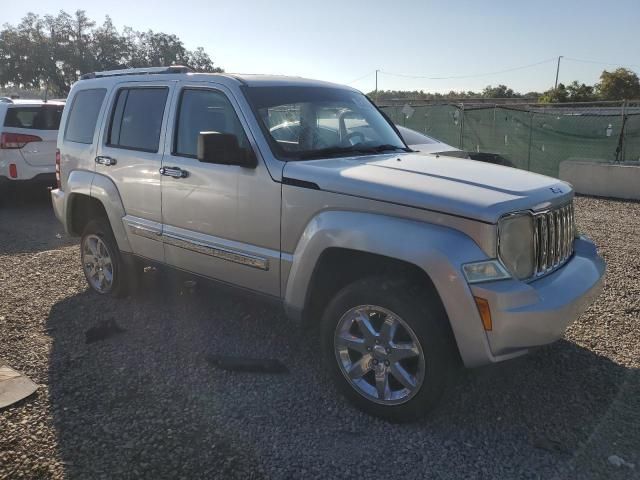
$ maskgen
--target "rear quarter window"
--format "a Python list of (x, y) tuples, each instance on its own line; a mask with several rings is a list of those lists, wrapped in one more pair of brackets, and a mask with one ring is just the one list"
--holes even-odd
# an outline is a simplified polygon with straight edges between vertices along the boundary
[(106, 93), (106, 89), (90, 89), (77, 92), (73, 99), (70, 112), (67, 119), (64, 140), (79, 143), (92, 144), (98, 117)]
[(42, 105), (40, 106), (18, 106), (8, 107), (4, 123), (4, 127), (41, 130), (58, 130), (64, 105)]

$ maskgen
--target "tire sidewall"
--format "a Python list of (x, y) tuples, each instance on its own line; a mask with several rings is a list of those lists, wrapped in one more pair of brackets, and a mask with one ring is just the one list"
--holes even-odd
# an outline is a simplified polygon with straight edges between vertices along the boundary
[[(396, 422), (412, 421), (425, 415), (437, 402), (442, 394), (453, 365), (450, 341), (441, 323), (447, 319), (442, 317), (441, 308), (423, 292), (418, 291), (406, 282), (374, 277), (355, 282), (342, 289), (330, 302), (323, 315), (321, 325), (321, 338), (324, 361), (325, 365), (340, 391), (357, 407), (366, 412)], [(417, 337), (425, 357), (425, 370), (424, 379), (419, 391), (405, 403), (394, 405), (382, 405), (369, 400), (357, 391), (344, 376), (335, 355), (334, 344), (335, 331), (339, 321), (347, 311), (359, 305), (374, 305), (382, 307), (401, 317), (411, 328)]]

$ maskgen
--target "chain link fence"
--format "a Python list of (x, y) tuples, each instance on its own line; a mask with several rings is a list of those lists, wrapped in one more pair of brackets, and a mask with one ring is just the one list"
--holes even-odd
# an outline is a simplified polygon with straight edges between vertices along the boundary
[(563, 104), (483, 103), (452, 103), (430, 104), (400, 103), (393, 105), (381, 105), (382, 110), (396, 123), (426, 134), (462, 150), (498, 154), (510, 161), (515, 167), (557, 177), (560, 162), (570, 159), (604, 162), (640, 161), (640, 101)]

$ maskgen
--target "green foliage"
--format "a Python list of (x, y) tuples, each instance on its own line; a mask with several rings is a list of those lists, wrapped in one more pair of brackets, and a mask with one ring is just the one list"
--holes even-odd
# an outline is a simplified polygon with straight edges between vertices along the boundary
[(600, 77), (600, 83), (595, 86), (600, 98), (604, 100), (611, 100), (634, 99), (640, 98), (640, 82), (637, 74), (625, 68), (619, 68), (612, 72), (603, 71)]
[(100, 26), (88, 18), (83, 10), (77, 10), (73, 16), (63, 11), (56, 15), (39, 16), (32, 13), (27, 14), (17, 26), (5, 24), (0, 31), (0, 87), (19, 89), (41, 89), (47, 87), (53, 96), (64, 96), (80, 75), (88, 72), (135, 67), (159, 66), (177, 64), (186, 65), (197, 71), (210, 72), (221, 72), (220, 67), (215, 67), (209, 55), (200, 47), (193, 51), (186, 49), (182, 41), (175, 35), (151, 31), (139, 32), (125, 26), (121, 34), (108, 16)]
[(497, 87), (493, 87), (490, 85), (484, 88), (482, 93), (482, 97), (487, 98), (515, 98), (522, 97), (522, 95), (513, 91), (512, 89), (504, 85), (498, 85)]
[[(441, 100), (464, 99), (476, 99), (483, 98), (487, 99), (496, 98), (532, 98), (537, 99), (541, 94), (537, 92), (529, 92), (523, 96), (521, 93), (516, 92), (504, 85), (498, 85), (496, 88), (490, 85), (484, 88), (482, 92), (466, 91), (451, 91), (446, 94), (425, 92), (423, 90), (417, 91), (385, 90), (379, 90), (377, 93), (377, 101), (381, 102), (395, 100), (411, 100), (424, 101)], [(376, 100), (376, 92), (372, 91), (367, 94), (370, 98)]]
[(389, 90), (378, 90), (377, 94), (373, 91), (366, 94), (371, 98), (378, 101), (386, 101), (402, 99), (413, 100), (437, 100), (455, 98), (471, 98), (479, 95), (474, 92), (459, 92), (451, 91), (447, 94), (435, 93), (430, 93), (422, 91), (411, 91)]
[(562, 103), (568, 101), (568, 94), (566, 86), (562, 83), (559, 83), (557, 88), (553, 88), (544, 92), (540, 97), (538, 101), (541, 103)]
[(377, 92), (369, 92), (367, 96), (379, 102), (395, 100), (420, 101), (447, 100), (492, 99), (500, 99), (519, 98), (536, 99), (541, 103), (589, 102), (601, 100), (609, 100), (640, 99), (640, 81), (637, 74), (625, 68), (619, 68), (612, 72), (603, 71), (600, 78), (600, 83), (592, 86), (574, 80), (568, 86), (560, 82), (556, 88), (550, 89), (541, 94), (537, 92), (528, 92), (523, 95), (501, 84), (496, 87), (490, 85), (484, 88), (482, 92), (464, 91), (457, 92), (451, 91), (446, 94), (424, 92), (423, 90), (415, 91), (382, 90)]
[(567, 86), (568, 101), (573, 102), (583, 102), (594, 101), (598, 99), (595, 93), (595, 89), (593, 86), (589, 86), (583, 83), (579, 83), (578, 81), (574, 81)]
[(565, 87), (563, 84), (559, 84), (557, 89), (551, 89), (546, 92), (540, 97), (539, 101), (543, 103), (576, 102), (584, 102), (602, 100), (617, 101), (627, 99), (636, 99), (640, 98), (640, 82), (637, 74), (625, 68), (619, 68), (612, 72), (603, 71), (600, 77), (600, 83), (593, 86), (589, 86), (585, 84), (574, 81), (569, 85)]

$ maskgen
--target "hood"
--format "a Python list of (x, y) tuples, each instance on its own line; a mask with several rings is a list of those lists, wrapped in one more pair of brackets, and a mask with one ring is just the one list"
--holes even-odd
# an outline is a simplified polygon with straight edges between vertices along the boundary
[(283, 176), (292, 179), (316, 183), (322, 190), (368, 198), (475, 219), (494, 224), (503, 214), (526, 209), (539, 210), (566, 202), (574, 195), (568, 184), (557, 179), (513, 168), (453, 157), (407, 153), (289, 162), (284, 167)]

